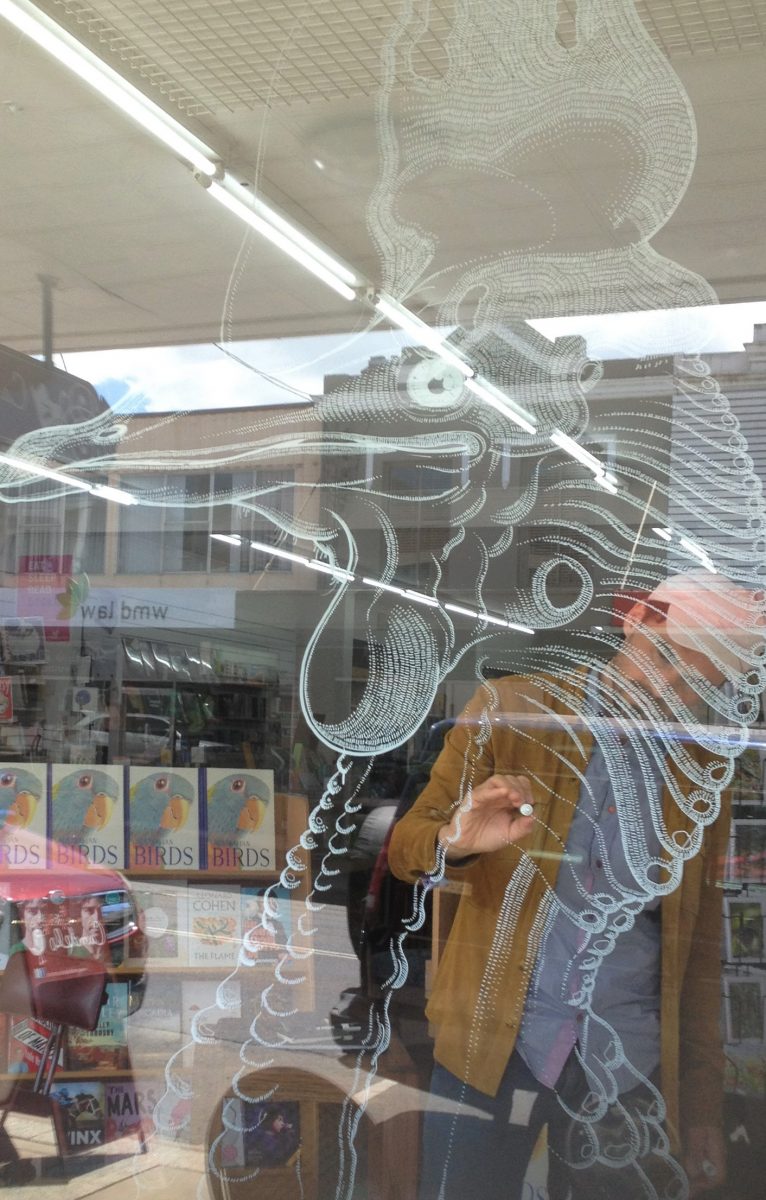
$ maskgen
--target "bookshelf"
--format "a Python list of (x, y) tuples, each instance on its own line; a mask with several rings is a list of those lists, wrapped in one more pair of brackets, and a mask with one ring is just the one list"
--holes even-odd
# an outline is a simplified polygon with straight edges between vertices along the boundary
[[(264, 892), (279, 884), (279, 868), (306, 827), (308, 812), (306, 796), (265, 790), (271, 772), (186, 770), (180, 780), (197, 785), (185, 794), (193, 824), (192, 836), (166, 838), (163, 846), (192, 847), (193, 866), (189, 869), (138, 869), (129, 862), (135, 845), (131, 786), (162, 774), (172, 782), (173, 770), (135, 773), (126, 767), (106, 768), (79, 764), (61, 769), (41, 766), (36, 773), (45, 825), (38, 824), (38, 837), (56, 835), (57, 783), (70, 776), (105, 772), (122, 815), (122, 838), (87, 845), (122, 849), (121, 874), (127, 879), (147, 933), (145, 958), (116, 954), (108, 970), (110, 1001), (94, 1034), (70, 1028), (58, 1060), (50, 1106), (62, 1155), (134, 1132), (142, 1138), (151, 1128), (151, 1112), (163, 1093), (166, 1063), (180, 1052), (185, 1073), (199, 1070), (201, 1048), (191, 1036), (191, 1021), (197, 1011), (209, 1008), (222, 981), (236, 973), (236, 1002), (216, 1014), (221, 1019), (244, 1016), (254, 1010), (261, 992), (269, 983), (295, 929), (292, 921), (310, 889), (310, 860), (306, 854), (304, 872), (295, 872), (296, 888), (278, 890), (268, 932), (261, 921)], [(264, 869), (208, 870), (205, 864), (213, 842), (208, 804), (212, 782), (236, 775), (245, 785), (250, 777), (258, 784), (257, 807), (267, 811), (264, 819), (236, 844), (241, 861), (250, 849), (271, 865)], [(0, 1095), (18, 1095), (20, 1107), (30, 1093), (37, 1062), (31, 1018), (0, 1015)], [(298, 1010), (311, 1011), (315, 997), (311, 957), (301, 964), (301, 979), (292, 992)], [(25, 928), (20, 906), (5, 924), (5, 954), (21, 942)], [(66, 1114), (89, 1097), (90, 1110), (81, 1117), (89, 1133), (82, 1146), (74, 1141), (76, 1127)], [(202, 1109), (217, 1098), (204, 1088), (197, 1099)], [(168, 813), (176, 793), (163, 794), (159, 811)], [(248, 967), (237, 969), (242, 943), (247, 947)], [(241, 794), (240, 813), (254, 800), (245, 789)], [(133, 1011), (132, 994), (140, 991), (144, 1002)], [(201, 1129), (206, 1115), (200, 1110), (193, 1126)], [(48, 872), (39, 873), (47, 890), (52, 885)]]
[(722, 995), (725, 1078), (724, 1134), (728, 1145), (728, 1178), (737, 1180), (743, 1195), (757, 1193), (766, 1167), (766, 1155), (761, 1134), (766, 1116), (766, 811), (764, 787), (766, 783), (766, 728), (762, 716), (760, 724), (751, 731), (751, 744), (736, 761), (731, 788), (732, 816), (723, 887), (724, 921)]

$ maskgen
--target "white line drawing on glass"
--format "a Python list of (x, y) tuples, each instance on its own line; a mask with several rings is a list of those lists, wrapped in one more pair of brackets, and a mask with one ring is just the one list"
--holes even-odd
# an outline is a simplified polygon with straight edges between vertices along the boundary
[[(288, 889), (306, 866), (306, 852), (326, 838), (325, 869), (289, 942), (289, 963), (279, 963), (243, 1051), (244, 1071), (266, 1061), (270, 1044), (290, 1044), (291, 992), (307, 950), (301, 939), (321, 916), (321, 890), (346, 844), (364, 761), (406, 742), (427, 714), (439, 684), (470, 649), (499, 639), (490, 617), (539, 632), (564, 628), (589, 610), (607, 612), (606, 596), (622, 588), (628, 559), (631, 586), (650, 588), (668, 571), (664, 539), (647, 531), (668, 528), (668, 510), (674, 509), (673, 546), (682, 561), (759, 588), (764, 582), (764, 502), (734, 416), (694, 347), (693, 319), (682, 315), (667, 339), (672, 347), (687, 327), (689, 354), (676, 362), (676, 400), (670, 428), (685, 435), (683, 461), (642, 424), (642, 413), (620, 412), (628, 426), (622, 458), (615, 470), (625, 508), (616, 516), (602, 477), (584, 478), (571, 444), (588, 454), (594, 431), (587, 399), (602, 373), (577, 337), (550, 343), (523, 323), (531, 309), (551, 314), (684, 307), (715, 301), (706, 281), (655, 253), (650, 239), (666, 224), (684, 194), (695, 158), (694, 120), (682, 87), (627, 0), (595, 0), (577, 5), (577, 40), (568, 50), (556, 41), (556, 4), (549, 2), (525, 7), (460, 1), (448, 42), (449, 72), (443, 80), (424, 80), (414, 68), (419, 40), (428, 30), (428, 5), (406, 2), (386, 46), (387, 77), (380, 97), (381, 176), (368, 217), (382, 260), (382, 286), (404, 304), (434, 307), (437, 324), (457, 328), (450, 342), (503, 394), (519, 398), (535, 419), (535, 433), (527, 433), (469, 389), (435, 354), (417, 351), (380, 364), (278, 424), (244, 417), (238, 441), (188, 452), (131, 452), (131, 436), (117, 409), (94, 420), (22, 435), (0, 466), (0, 493), (6, 502), (31, 502), (66, 493), (70, 483), (24, 470), (24, 463), (72, 462), (79, 478), (121, 471), (144, 472), (280, 463), (302, 453), (352, 465), (350, 476), (316, 484), (320, 507), (313, 516), (282, 511), (274, 496), (286, 483), (220, 497), (201, 495), (194, 503), (237, 502), (272, 524), (288, 548), (327, 568), (329, 596), (304, 653), (300, 680), (302, 708), (309, 728), (337, 755), (336, 768), (300, 844), (290, 852), (281, 882)], [(519, 162), (561, 146), (577, 129), (611, 133), (633, 169), (623, 187), (600, 202), (610, 244), (578, 249), (558, 198), (527, 189), (542, 215), (538, 242), (489, 250), (477, 260), (454, 262), (411, 195), (427, 172), (493, 173), (503, 187), (525, 189)], [(618, 745), (609, 748), (611, 773), (621, 779), (634, 821), (625, 844), (633, 880), (646, 894), (669, 892), (697, 850), (755, 713), (763, 681), (762, 654), (747, 675), (732, 673), (730, 697), (691, 681), (720, 719), (741, 732), (720, 752), (720, 767), (697, 778), (693, 758), (662, 736), (660, 712), (647, 708), (646, 724), (699, 790), (693, 834), (674, 842), (654, 813), (653, 831), (671, 854), (673, 870), (662, 883), (650, 878), (635, 800)], [(316, 712), (314, 662), (353, 582), (368, 581), (369, 602), (360, 623), (374, 663), (369, 682), (354, 709), (323, 720)], [(391, 499), (424, 513), (446, 533), (416, 598), (397, 585), (398, 533), (386, 510)], [(551, 552), (527, 585), (510, 586), (501, 612), (485, 608), (491, 583), (525, 541), (518, 529), (534, 511)], [(601, 661), (596, 651), (616, 644), (608, 631), (573, 650), (550, 646), (517, 652), (512, 665), (558, 670), (563, 689), (573, 668)], [(598, 917), (596, 961), (608, 954), (635, 901), (616, 879)], [(379, 476), (373, 466), (386, 455), (402, 455), (417, 471), (436, 470), (438, 482), (425, 497)], [(445, 574), (459, 563), (474, 591), (451, 610), (439, 597)], [(509, 462), (528, 465), (524, 486), (510, 505), (493, 486)], [(148, 484), (139, 499), (145, 506), (189, 506), (187, 495)], [(563, 566), (578, 583), (564, 607), (553, 604), (546, 583)], [(361, 556), (358, 528), (374, 528), (385, 548), (385, 560), (369, 566)], [(342, 1133), (348, 1157), (337, 1195), (353, 1194), (353, 1113)], [(513, 891), (497, 922), (497, 955), (503, 954), (519, 897)], [(650, 1127), (662, 1154), (663, 1104), (658, 1094), (654, 1110), (635, 1119)], [(369, 1083), (388, 1036), (384, 1020), (370, 1072), (359, 1062), (360, 1090)], [(693, 712), (678, 699), (675, 719), (705, 743)], [(173, 1063), (167, 1071), (171, 1099), (189, 1090)], [(637, 755), (649, 766), (648, 738), (630, 735)], [(629, 518), (641, 513), (648, 535), (638, 540)], [(762, 595), (743, 620), (760, 626)], [(202, 1042), (208, 1037), (202, 1013), (191, 1031)], [(227, 983), (219, 988), (219, 1009), (228, 1010)], [(616, 720), (622, 717), (619, 696), (608, 696)], [(392, 988), (402, 981), (402, 958), (392, 972)], [(611, 1084), (605, 1062), (602, 1109)]]

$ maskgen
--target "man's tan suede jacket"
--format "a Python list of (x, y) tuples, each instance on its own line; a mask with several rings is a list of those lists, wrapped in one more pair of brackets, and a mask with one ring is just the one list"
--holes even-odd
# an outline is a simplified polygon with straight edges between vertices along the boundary
[[(427, 785), (409, 813), (396, 825), (388, 853), (393, 874), (411, 883), (435, 868), (435, 838), (440, 827), (449, 822), (463, 792), (495, 774), (524, 774), (530, 779), (535, 803), (536, 829), (520, 843), (470, 859), (453, 873), (465, 886), (426, 1012), (436, 1031), (435, 1058), (454, 1074), (490, 1096), (496, 1092), (515, 1043), (547, 909), (594, 739), (581, 718), (585, 675), (578, 670), (563, 684), (549, 677), (497, 679), (480, 688), (447, 738)], [(723, 1060), (719, 1025), (722, 893), (716, 883), (729, 830), (725, 813), (707, 828), (701, 850), (685, 862), (681, 884), (662, 899), (661, 986), (661, 1086), (667, 1109), (667, 1128), (675, 1152), (679, 1149), (682, 1129), (721, 1124)], [(693, 743), (673, 742), (669, 751), (674, 787), (664, 789), (663, 810), (667, 833), (680, 844), (700, 821), (684, 812), (696, 797), (711, 799), (722, 761)], [(481, 725), (489, 705), (490, 730), (482, 746)]]

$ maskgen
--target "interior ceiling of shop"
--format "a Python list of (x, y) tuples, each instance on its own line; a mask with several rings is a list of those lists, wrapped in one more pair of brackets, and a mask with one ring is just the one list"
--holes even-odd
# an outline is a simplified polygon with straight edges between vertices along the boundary
[[(30, 353), (40, 351), (40, 274), (54, 279), (56, 348), (69, 349), (312, 333), (352, 327), (365, 318), (256, 238), (243, 247), (243, 226), (206, 196), (185, 167), (5, 23), (0, 26), (0, 341)], [(381, 47), (399, 10), (399, 0), (97, 0), (46, 0), (52, 15), (210, 143), (226, 162), (348, 260), (374, 280), (380, 274), (365, 220), (365, 205), (378, 171), (374, 103), (381, 78)], [(710, 279), (722, 300), (763, 298), (766, 262), (763, 222), (766, 194), (766, 0), (638, 0), (637, 8), (652, 37), (669, 57), (688, 90), (699, 126), (698, 160), (691, 186), (668, 226), (653, 241), (657, 249)], [(545, 164), (551, 186), (568, 200), (571, 227), (586, 231), (598, 222), (592, 162), (560, 153)], [(456, 262), (473, 257), (475, 224), (436, 190), (422, 193), (425, 226), (431, 205)], [(417, 69), (437, 79), (444, 70), (452, 4), (432, 1), (429, 40), (423, 47)], [(470, 211), (481, 214), (481, 227), (501, 230), (509, 217), (495, 180), (483, 195), (473, 182)], [(558, 35), (565, 45), (573, 38), (575, 0), (560, 0)], [(535, 221), (532, 210), (513, 209), (515, 222)]]

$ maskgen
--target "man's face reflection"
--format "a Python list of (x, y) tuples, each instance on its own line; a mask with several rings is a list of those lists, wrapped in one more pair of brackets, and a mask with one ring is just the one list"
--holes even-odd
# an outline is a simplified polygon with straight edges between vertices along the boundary
[(22, 906), (21, 913), (23, 928), (23, 943), (28, 950), (37, 955), (42, 954), (45, 948), (45, 930), (46, 912), (44, 903), (39, 900), (32, 900), (27, 902)]
[(706, 654), (674, 642), (667, 636), (667, 616), (650, 604), (637, 604), (625, 617), (625, 643), (612, 663), (625, 678), (641, 688), (671, 716), (675, 714), (674, 706), (680, 701), (692, 710), (700, 710), (705, 704), (691, 682), (698, 675), (715, 687), (721, 686), (726, 678)]

